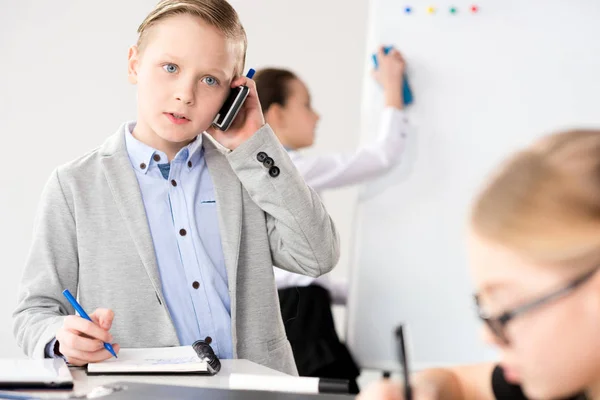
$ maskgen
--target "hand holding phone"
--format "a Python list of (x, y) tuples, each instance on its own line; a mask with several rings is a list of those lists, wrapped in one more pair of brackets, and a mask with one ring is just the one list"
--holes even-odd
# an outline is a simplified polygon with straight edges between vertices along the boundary
[[(223, 105), (213, 121), (213, 126), (222, 131), (226, 131), (231, 125), (238, 114), (246, 99), (250, 91), (248, 87), (244, 85), (242, 85), (232, 89)], [(250, 79), (254, 76), (255, 70), (251, 68), (246, 76), (246, 77)]]
[(228, 98), (215, 118), (212, 125), (207, 131), (214, 139), (227, 149), (234, 150), (261, 129), (265, 124), (264, 116), (261, 107), (256, 87), (256, 83), (251, 79), (255, 71), (251, 68), (247, 75), (248, 76), (235, 78), (231, 83), (231, 91)]

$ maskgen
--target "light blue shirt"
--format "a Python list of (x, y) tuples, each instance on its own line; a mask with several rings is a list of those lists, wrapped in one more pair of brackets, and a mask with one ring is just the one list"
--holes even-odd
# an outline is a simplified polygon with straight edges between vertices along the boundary
[(233, 359), (231, 328), (231, 312), (227, 276), (221, 241), (213, 183), (205, 161), (201, 134), (194, 141), (179, 151), (169, 164), (166, 154), (150, 147), (136, 139), (132, 134), (135, 122), (125, 124), (126, 147), (139, 184), (154, 245), (165, 300), (173, 320), (181, 346), (190, 344), (208, 336), (212, 338), (211, 345), (219, 359)]

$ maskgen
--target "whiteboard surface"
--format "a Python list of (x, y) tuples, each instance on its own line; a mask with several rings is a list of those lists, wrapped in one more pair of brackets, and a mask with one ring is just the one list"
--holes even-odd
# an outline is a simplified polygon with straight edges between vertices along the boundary
[[(481, 343), (472, 300), (473, 288), (469, 275), (465, 245), (466, 223), (470, 202), (491, 170), (510, 153), (544, 134), (567, 128), (600, 126), (600, 2), (593, 0), (501, 0), (479, 2), (480, 12), (470, 13), (471, 1), (437, 2), (411, 1), (413, 12), (407, 15), (404, 11), (406, 4), (395, 0), (371, 0), (370, 8), (362, 112), (363, 142), (370, 140), (367, 127), (377, 123), (382, 106), (380, 91), (369, 75), (371, 53), (379, 43), (396, 44), (405, 55), (415, 103), (408, 111), (413, 130), (413, 137), (402, 164), (387, 176), (363, 188), (357, 207), (355, 221), (353, 275), (348, 324), (348, 343), (360, 364), (367, 368), (392, 368), (397, 365), (393, 330), (400, 321), (408, 325), (410, 359), (416, 368), (494, 359), (495, 353)], [(430, 16), (426, 11), (431, 4), (437, 5), (438, 11)], [(450, 5), (459, 8), (455, 16), (448, 12)]]

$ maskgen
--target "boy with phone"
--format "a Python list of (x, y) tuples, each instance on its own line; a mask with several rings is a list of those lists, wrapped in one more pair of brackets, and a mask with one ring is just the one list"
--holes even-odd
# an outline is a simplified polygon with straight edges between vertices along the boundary
[[(81, 365), (111, 358), (102, 342), (111, 343), (117, 353), (121, 347), (162, 347), (186, 345), (208, 337), (218, 358), (244, 358), (292, 375), (297, 371), (281, 318), (272, 265), (315, 277), (331, 270), (339, 258), (337, 231), (319, 198), (304, 182), (263, 116), (253, 80), (241, 76), (246, 52), (246, 35), (235, 10), (224, 0), (162, 0), (140, 25), (138, 43), (129, 50), (128, 77), (138, 88), (137, 120), (123, 124), (101, 147), (55, 170), (44, 190), (14, 318), (15, 337), (27, 355), (34, 357), (64, 357), (70, 364)], [(225, 131), (210, 126), (232, 88), (247, 86), (249, 95)], [(75, 316), (73, 308), (61, 293), (65, 288), (76, 294), (83, 309), (95, 310), (88, 321)]]

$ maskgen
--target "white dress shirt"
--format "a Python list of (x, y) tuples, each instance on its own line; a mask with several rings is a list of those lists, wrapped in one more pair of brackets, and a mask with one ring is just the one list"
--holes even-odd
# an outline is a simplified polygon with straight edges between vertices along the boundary
[[(308, 185), (318, 192), (328, 189), (332, 189), (362, 183), (380, 176), (388, 172), (401, 160), (409, 132), (408, 120), (404, 111), (391, 107), (386, 107), (382, 113), (379, 128), (378, 138), (373, 142), (360, 148), (353, 153), (345, 154), (330, 154), (311, 156), (305, 156), (296, 151), (289, 152), (291, 158)], [(275, 268), (275, 277), (278, 289), (307, 286), (311, 284), (318, 284), (329, 290), (334, 304), (345, 304), (347, 300), (347, 282), (333, 282), (327, 274), (318, 278), (313, 278)]]

